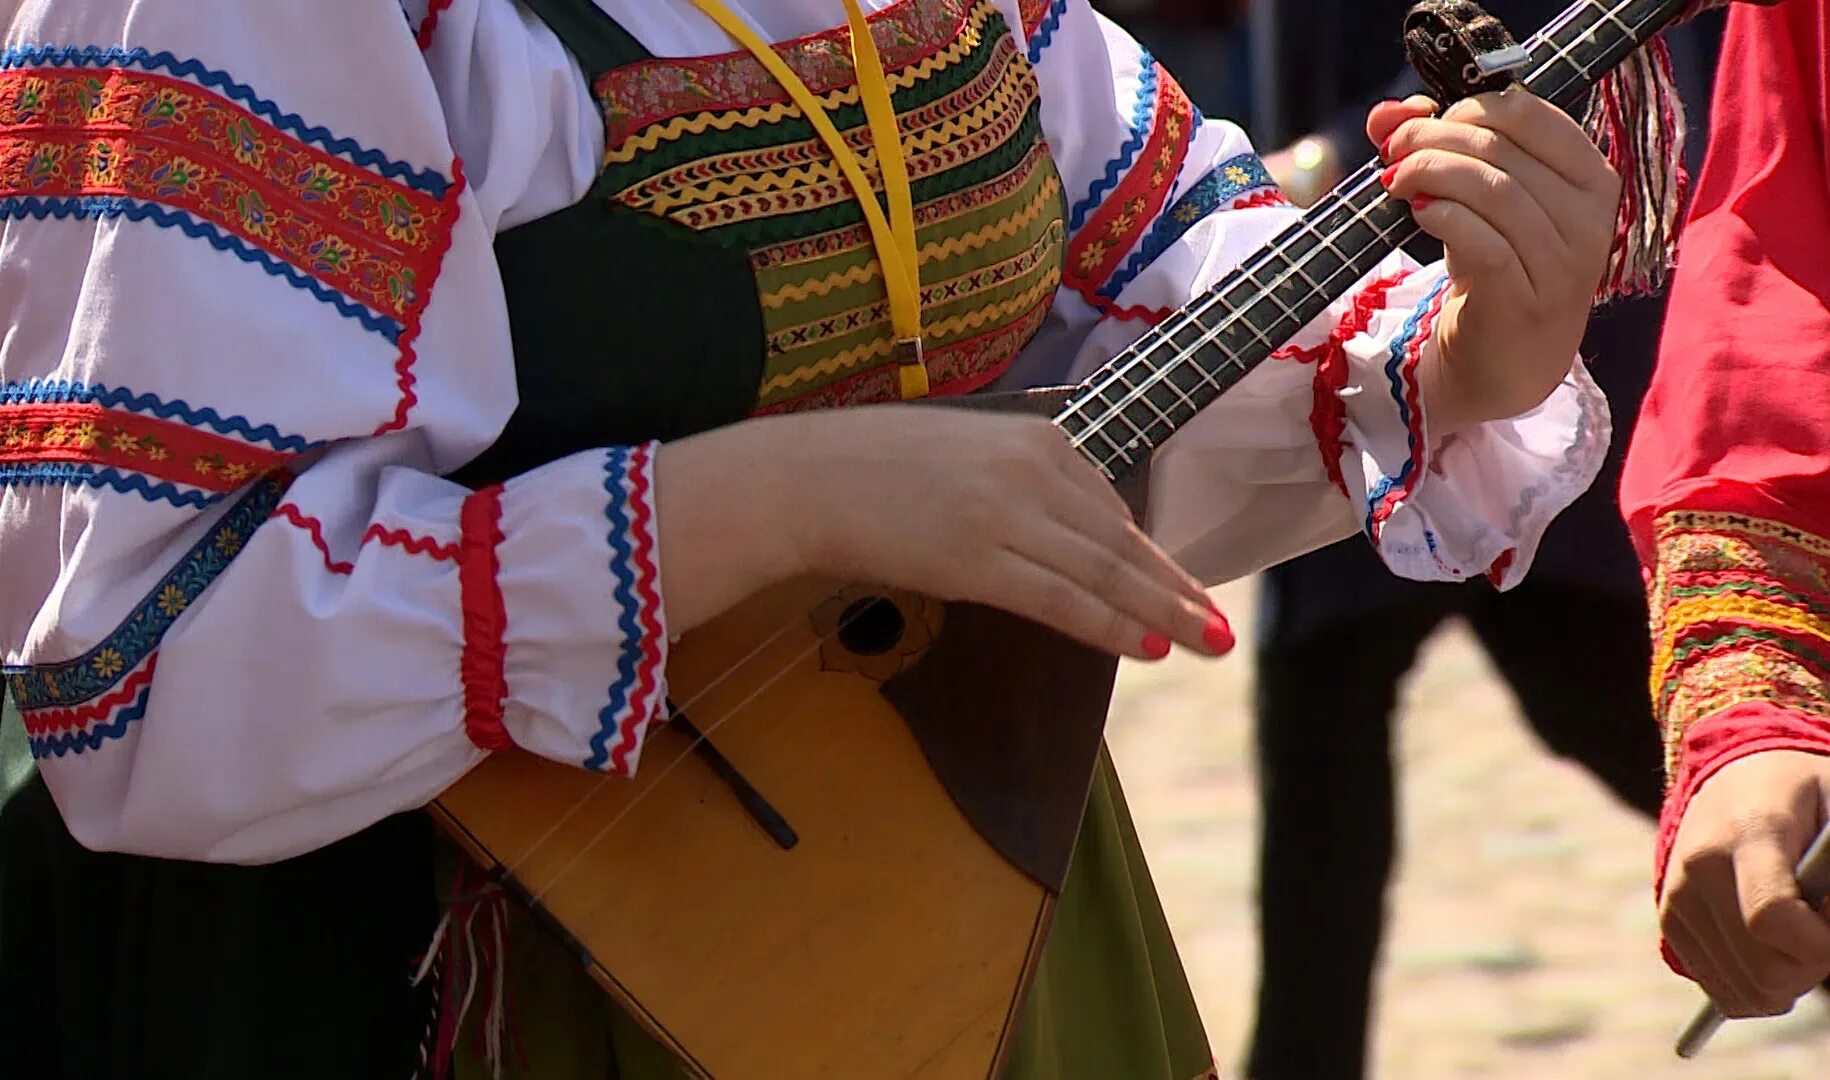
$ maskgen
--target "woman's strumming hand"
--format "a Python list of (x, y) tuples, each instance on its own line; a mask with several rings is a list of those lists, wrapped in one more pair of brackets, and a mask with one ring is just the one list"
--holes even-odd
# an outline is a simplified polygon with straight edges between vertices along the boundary
[(1175, 642), (1210, 656), (1230, 651), (1234, 637), (1200, 585), (1140, 530), (1120, 496), (1053, 424), (1039, 418), (947, 408), (890, 405), (842, 409), (749, 421), (666, 445), (658, 455), (656, 480), (665, 601), (670, 629), (679, 634), (720, 614), (762, 586), (802, 573), (901, 587), (943, 599), (981, 602), (1029, 618), (1112, 654), (1160, 660)]

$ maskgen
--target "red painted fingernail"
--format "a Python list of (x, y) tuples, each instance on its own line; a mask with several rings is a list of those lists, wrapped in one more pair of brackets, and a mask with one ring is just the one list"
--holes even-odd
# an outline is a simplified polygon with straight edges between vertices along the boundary
[(1224, 655), (1232, 650), (1236, 643), (1234, 634), (1226, 619), (1217, 613), (1206, 625), (1203, 632), (1203, 640), (1209, 650), (1218, 655)]
[(1380, 175), (1380, 181), (1383, 186), (1389, 189), (1392, 183), (1399, 166), (1395, 163), (1385, 168)]
[(1142, 643), (1142, 650), (1150, 660), (1161, 660), (1167, 657), (1172, 649), (1172, 644), (1169, 638), (1161, 634), (1151, 633), (1145, 636)]
[(1409, 201), (1413, 212), (1420, 211), (1424, 209), (1435, 201), (1435, 198), (1427, 195), (1419, 195), (1414, 197)]
[(1379, 149), (1379, 154), (1382, 160), (1390, 160), (1390, 148), (1392, 143), (1395, 139), (1397, 133), (1395, 129), (1381, 145)]

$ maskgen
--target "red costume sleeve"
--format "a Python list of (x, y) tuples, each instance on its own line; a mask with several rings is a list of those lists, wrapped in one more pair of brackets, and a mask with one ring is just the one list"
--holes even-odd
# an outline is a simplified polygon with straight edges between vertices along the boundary
[(1647, 572), (1655, 650), (1651, 687), (1665, 733), (1670, 786), (1659, 833), (1657, 872), (1661, 890), (1671, 840), (1691, 796), (1717, 769), (1751, 753), (1784, 747), (1830, 754), (1830, 142), (1826, 138), (1826, 46), (1830, 39), (1825, 0), (1790, 0), (1776, 7), (1734, 7), (1720, 65), (1709, 148), (1682, 248), (1657, 374), (1635, 432), (1623, 480), (1622, 505)]

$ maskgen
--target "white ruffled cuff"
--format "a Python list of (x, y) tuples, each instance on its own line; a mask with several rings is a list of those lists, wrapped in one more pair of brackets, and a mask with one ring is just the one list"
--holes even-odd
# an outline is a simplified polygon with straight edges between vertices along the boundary
[(1346, 342), (1349, 384), (1338, 392), (1345, 408), (1341, 472), (1361, 527), (1394, 574), (1421, 581), (1460, 581), (1484, 575), (1504, 590), (1523, 580), (1549, 523), (1594, 482), (1613, 434), (1607, 401), (1578, 357), (1554, 393), (1536, 409), (1508, 420), (1486, 423), (1439, 441), (1432, 437), (1417, 378), (1419, 365), (1435, 347), (1433, 331), (1449, 287), (1445, 275), (1414, 275), (1389, 293), (1387, 305), (1360, 334)]

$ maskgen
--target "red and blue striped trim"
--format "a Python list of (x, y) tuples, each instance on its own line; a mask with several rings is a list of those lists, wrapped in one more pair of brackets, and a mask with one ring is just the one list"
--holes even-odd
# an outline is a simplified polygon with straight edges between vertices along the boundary
[(426, 306), (453, 239), (465, 182), (461, 161), (453, 160), (449, 180), (402, 165), (297, 120), (221, 74), (139, 50), (14, 49), (0, 61), (0, 219), (119, 219), (153, 224), (208, 243), (307, 293), (396, 346), (399, 398), (393, 413), (377, 425), (376, 434), (403, 429), (415, 404), (414, 346)]
[(1064, 281), (1095, 308), (1109, 314), (1115, 313), (1113, 302), (1102, 292), (1161, 214), (1194, 141), (1199, 119), (1193, 104), (1173, 78), (1157, 66), (1147, 132), (1140, 148), (1106, 198), (1077, 226), (1068, 247)]
[(1116, 301), (1123, 290), (1199, 222), (1217, 211), (1236, 208), (1241, 201), (1252, 200), (1251, 206), (1288, 205), (1256, 153), (1243, 153), (1218, 164), (1184, 193), (1170, 208), (1158, 216), (1150, 232), (1122, 269), (1115, 273), (1098, 291), (1106, 300)]
[(1418, 303), (1389, 347), (1389, 358), (1384, 368), (1391, 396), (1406, 427), (1409, 457), (1396, 476), (1385, 476), (1368, 492), (1365, 532), (1377, 544), (1384, 524), (1398, 507), (1409, 497), (1426, 466), (1427, 448), (1425, 440), (1417, 368), (1423, 347), (1430, 337), (1447, 295), (1449, 280), (1445, 274)]
[(1117, 186), (1122, 176), (1129, 170), (1149, 139), (1160, 102), (1159, 84), (1166, 73), (1147, 51), (1141, 51), (1141, 68), (1129, 135), (1084, 196), (1070, 208), (1069, 223), (1070, 232), (1079, 233), (1094, 210), (1099, 207), (1106, 194)]
[(213, 408), (193, 406), (183, 399), (164, 400), (150, 393), (138, 393), (124, 388), (65, 380), (32, 380), (0, 383), (0, 411), (8, 406), (34, 404), (94, 404), (110, 410), (149, 415), (160, 420), (179, 422), (195, 428), (206, 428), (220, 435), (262, 445), (280, 453), (297, 454), (325, 445), (320, 441), (309, 441), (298, 435), (282, 435), (273, 424), (254, 425), (239, 414), (224, 417)]
[(0, 485), (81, 485), (103, 487), (192, 507), (208, 506), (259, 477), (279, 470), (310, 445), (298, 436), (282, 436), (269, 424), (257, 429), (238, 417), (226, 422), (212, 410), (194, 411), (182, 402), (167, 404), (149, 395), (133, 395), (69, 382), (0, 385)]
[[(20, 712), (48, 709), (70, 709), (102, 699), (147, 663), (172, 625), (230, 564), (282, 499), (290, 477), (264, 477), (214, 524), (160, 581), (156, 583), (118, 628), (84, 654), (67, 661), (0, 668)], [(124, 721), (115, 737), (126, 730)]]
[(109, 741), (124, 737), (135, 723), (145, 718), (158, 656), (156, 651), (124, 678), (117, 689), (93, 703), (75, 708), (60, 709), (20, 710), (33, 759), (56, 758), (99, 750)]
[(309, 125), (297, 114), (282, 112), (279, 106), (223, 71), (209, 68), (196, 59), (181, 59), (166, 50), (155, 53), (143, 48), (27, 44), (10, 47), (0, 53), (0, 71), (31, 67), (60, 68), (135, 68), (149, 72), (160, 72), (207, 87), (238, 103), (276, 128), (308, 144), (442, 200), (452, 183), (434, 169), (417, 167), (347, 138), (339, 137), (324, 127)]
[(612, 593), (621, 640), (608, 702), (600, 714), (600, 728), (592, 738), (584, 767), (626, 777), (632, 774), (646, 730), (665, 714), (663, 674), (666, 639), (660, 616), (661, 605), (653, 501), (653, 452), (652, 444), (607, 449), (605, 465), (606, 516), (609, 522), (610, 572), (615, 583)]
[(1274, 359), (1294, 360), (1317, 365), (1311, 385), (1313, 394), (1310, 422), (1325, 472), (1330, 482), (1345, 496), (1348, 492), (1341, 466), (1346, 425), (1346, 405), (1340, 394), (1350, 382), (1351, 372), (1345, 349), (1346, 343), (1365, 331), (1376, 314), (1385, 307), (1389, 292), (1410, 277), (1411, 270), (1401, 270), (1369, 283), (1351, 299), (1348, 310), (1323, 342), (1311, 348), (1284, 347), (1272, 355)]

